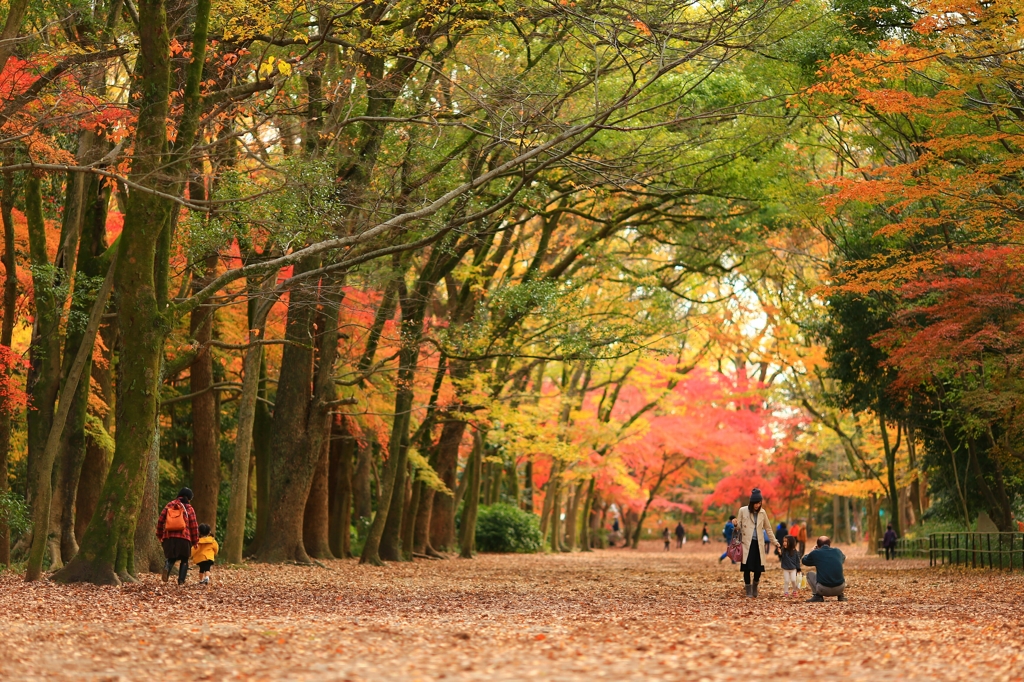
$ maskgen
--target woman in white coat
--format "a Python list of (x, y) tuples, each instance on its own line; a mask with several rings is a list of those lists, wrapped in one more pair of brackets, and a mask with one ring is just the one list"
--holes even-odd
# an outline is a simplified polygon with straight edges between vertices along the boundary
[(737, 510), (736, 535), (743, 546), (743, 557), (741, 566), (747, 597), (757, 597), (760, 577), (765, 570), (765, 559), (761, 547), (763, 537), (767, 536), (772, 544), (779, 548), (779, 543), (774, 534), (771, 521), (763, 507), (763, 498), (760, 489), (754, 488), (748, 505)]

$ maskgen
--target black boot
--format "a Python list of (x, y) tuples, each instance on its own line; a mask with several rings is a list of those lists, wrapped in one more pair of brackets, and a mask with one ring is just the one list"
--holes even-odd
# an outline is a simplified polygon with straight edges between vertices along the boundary
[(824, 600), (823, 596), (815, 594), (811, 598), (806, 601), (808, 602), (824, 602)]
[(758, 596), (758, 591), (759, 583), (755, 582), (752, 586), (752, 597), (755, 598)]

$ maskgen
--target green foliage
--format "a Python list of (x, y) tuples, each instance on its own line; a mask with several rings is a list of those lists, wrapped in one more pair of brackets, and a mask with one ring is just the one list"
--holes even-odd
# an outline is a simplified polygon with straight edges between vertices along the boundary
[(23, 498), (13, 491), (2, 491), (0, 495), (0, 520), (6, 523), (10, 529), (12, 535), (18, 535), (27, 531), (32, 526), (28, 506)]
[(476, 549), (482, 552), (507, 553), (533, 553), (541, 550), (542, 538), (537, 517), (512, 505), (504, 504), (496, 504), (489, 506), (480, 506), (478, 513), (475, 537)]

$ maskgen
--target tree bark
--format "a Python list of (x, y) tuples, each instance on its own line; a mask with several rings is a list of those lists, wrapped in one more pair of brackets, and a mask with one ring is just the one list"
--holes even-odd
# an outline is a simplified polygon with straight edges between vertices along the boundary
[[(0, 195), (0, 218), (2, 218), (4, 249), (2, 261), (5, 269), (3, 293), (3, 318), (0, 324), (0, 344), (9, 350), (12, 342), (17, 294), (17, 281), (15, 257), (15, 230), (13, 220), (14, 191), (12, 174), (4, 171), (2, 181), (2, 195)], [(0, 494), (9, 491), (8, 466), (11, 443), (11, 422), (12, 414), (10, 406), (5, 406), (0, 412)], [(10, 567), (10, 531), (7, 523), (0, 521), (0, 564)], [(11, 368), (4, 368), (3, 371), (10, 373)], [(27, 7), (27, 0), (23, 4)]]
[(325, 440), (321, 447), (321, 454), (314, 471), (304, 511), (303, 530), (303, 543), (308, 556), (320, 559), (334, 559), (330, 546), (329, 529), (329, 488), (328, 484), (329, 474), (329, 441)]
[(356, 464), (353, 482), (354, 511), (356, 519), (369, 519), (372, 515), (372, 505), (371, 474), (373, 450), (369, 443), (357, 444), (358, 449), (356, 459)]
[[(239, 565), (242, 561), (247, 507), (249, 493), (250, 465), (263, 357), (262, 344), (267, 318), (271, 306), (258, 298), (250, 304), (248, 320), (249, 331), (248, 338), (250, 346), (246, 351), (243, 361), (243, 380), (239, 399), (235, 446), (232, 464), (230, 484), (230, 495), (226, 523), (223, 558), (226, 563)], [(275, 272), (273, 276), (267, 277), (261, 285), (249, 287), (256, 293), (264, 293), (277, 278)]]
[[(28, 476), (27, 497), (32, 513), (32, 546), (36, 546), (37, 536), (43, 547), (49, 547), (53, 561), (60, 566), (59, 539), (48, 542), (52, 516), (50, 508), (53, 461), (45, 461), (44, 452), (53, 421), (55, 403), (60, 386), (60, 338), (59, 331), (60, 303), (56, 299), (57, 282), (52, 280), (47, 247), (47, 241), (39, 178), (29, 173), (24, 182), (25, 212), (27, 221), (35, 314), (30, 349), (30, 365), (27, 381), (27, 389), (31, 402), (31, 409), (27, 410), (28, 443), (27, 462)], [(29, 563), (41, 565), (42, 555), (37, 559), (33, 555)]]
[(469, 559), (473, 557), (475, 546), (475, 526), (480, 497), (481, 477), (483, 450), (483, 442), (479, 433), (474, 433), (474, 447), (468, 463), (468, 469), (463, 476), (469, 476), (463, 507), (463, 512), (460, 531), (460, 557)]
[(265, 355), (261, 360), (253, 429), (253, 450), (256, 466), (256, 522), (255, 537), (246, 551), (247, 555), (258, 555), (262, 541), (266, 534), (267, 520), (269, 516), (270, 462), (271, 461), (270, 446), (273, 429), (273, 421), (271, 411), (267, 401), (267, 376)]
[[(76, 534), (77, 498), (79, 483), (87, 456), (88, 440), (85, 431), (93, 370), (91, 354), (86, 362), (73, 399), (74, 403), (62, 436), (60, 479), (55, 497), (60, 510), (60, 550), (63, 561), (69, 561), (78, 553), (78, 539), (80, 535)], [(76, 290), (80, 287), (82, 276), (95, 277), (104, 275), (106, 243), (106, 221), (109, 192), (95, 175), (87, 181), (83, 193), (83, 216), (81, 234), (78, 244)], [(74, 358), (84, 339), (84, 330), (75, 328), (68, 331), (65, 345), (62, 377), (66, 381)], [(72, 302), (72, 309), (84, 317), (95, 303), (95, 292), (78, 291)]]
[(135, 529), (132, 567), (128, 571), (130, 575), (137, 578), (138, 572), (144, 569), (152, 572), (159, 572), (164, 564), (160, 543), (154, 534), (161, 506), (159, 496), (159, 459), (160, 445), (159, 424), (154, 425), (154, 432), (146, 466), (146, 480), (137, 524)]
[[(86, 365), (91, 357), (94, 340), (99, 328), (108, 296), (113, 285), (115, 272), (115, 260), (111, 265), (90, 312), (88, 323), (83, 338), (68, 372), (67, 380), (61, 391), (60, 404), (52, 419), (51, 426), (38, 461), (39, 471), (44, 473), (36, 492), (36, 505), (33, 510), (33, 525), (39, 530), (51, 516), (51, 500), (52, 494), (50, 472), (60, 446), (63, 430), (74, 403), (73, 398)], [(41, 575), (44, 549), (47, 543), (45, 535), (37, 531), (33, 535), (26, 574), (26, 581), (37, 580)]]
[[(130, 564), (135, 528), (146, 478), (146, 467), (157, 411), (161, 356), (167, 326), (158, 304), (158, 291), (167, 287), (157, 281), (157, 251), (164, 229), (169, 230), (171, 205), (158, 196), (138, 190), (128, 195), (125, 219), (119, 245), (115, 292), (121, 341), (114, 457), (96, 511), (84, 534), (80, 553), (53, 579), (64, 582), (92, 582), (98, 584), (119, 584)], [(165, 158), (170, 75), (170, 51), (164, 0), (141, 0), (138, 5), (140, 44), (132, 102), (139, 104), (131, 180), (143, 186), (166, 186)], [(203, 59), (193, 46), (193, 62)]]
[[(467, 425), (463, 420), (449, 419), (444, 421), (438, 443), (436, 447), (437, 457), (436, 471), (440, 478), (450, 490), (455, 490), (459, 451)], [(454, 497), (446, 495), (434, 495), (430, 519), (429, 545), (438, 550), (451, 550), (454, 546), (456, 504)]]
[[(329, 435), (329, 417), (334, 394), (333, 366), (337, 355), (339, 313), (343, 292), (340, 282), (326, 277), (317, 288), (307, 287), (292, 290), (289, 303), (286, 336), (293, 343), (286, 344), (283, 353), (274, 413), (274, 431), (271, 442), (269, 513), (258, 556), (261, 561), (310, 563), (309, 555), (303, 543), (304, 513), (315, 473), (324, 454), (321, 447)], [(318, 267), (318, 259), (308, 259), (295, 269), (296, 274)], [(316, 303), (322, 304), (317, 338), (313, 336)], [(329, 552), (329, 541), (316, 549), (317, 553)]]
[(883, 443), (887, 472), (887, 493), (891, 522), (898, 536), (902, 538), (899, 515), (898, 500), (898, 492), (896, 484), (896, 453), (890, 445), (887, 426), (879, 408), (879, 424)]
[[(212, 339), (215, 320), (213, 305), (200, 305), (192, 311), (190, 319), (190, 335), (200, 349), (190, 367), (190, 392), (195, 395), (191, 398), (192, 418), (192, 487), (194, 495), (192, 502), (198, 522), (209, 524), (212, 530), (216, 528), (221, 472), (221, 462), (219, 442), (219, 418), (216, 393), (211, 388), (214, 382), (212, 349), (210, 343)], [(217, 260), (215, 255), (207, 259), (202, 276), (195, 279), (193, 293), (200, 291), (215, 276)]]
[(402, 345), (399, 352), (399, 363), (393, 425), (389, 445), (389, 454), (378, 494), (377, 513), (369, 532), (360, 562), (380, 565), (383, 559), (381, 548), (386, 544), (389, 549), (398, 549), (398, 533), (400, 529), (400, 517), (392, 520), (389, 535), (385, 540), (385, 528), (392, 511), (401, 509), (401, 499), (397, 508), (392, 504), (396, 491), (401, 498), (404, 473), (407, 463), (408, 432), (412, 407), (415, 372), (418, 363), (420, 342), (427, 301), (433, 289), (433, 280), (421, 277), (417, 282), (413, 291), (401, 301), (402, 318), (401, 331)]
[[(283, 349), (274, 409), (269, 462), (268, 516), (260, 543), (258, 557), (260, 561), (309, 563), (310, 559), (303, 545), (303, 523), (305, 506), (314, 470), (321, 454), (319, 450), (312, 454), (308, 452), (307, 429), (312, 392), (313, 346), (312, 326), (316, 301), (316, 294), (307, 286), (290, 291), (285, 336), (287, 342)], [(319, 263), (307, 259), (295, 267), (295, 275), (315, 268)]]
[(420, 502), (425, 487), (422, 481), (417, 481), (410, 475), (410, 485), (411, 489), (406, 509), (403, 514), (402, 543), (402, 551), (403, 557), (412, 558), (414, 546), (414, 534)]
[(352, 522), (352, 478), (353, 460), (357, 443), (348, 428), (346, 418), (342, 416), (335, 436), (331, 439), (330, 482), (331, 488), (330, 511), (330, 546), (333, 555), (339, 558), (351, 558), (351, 544), (350, 529)]

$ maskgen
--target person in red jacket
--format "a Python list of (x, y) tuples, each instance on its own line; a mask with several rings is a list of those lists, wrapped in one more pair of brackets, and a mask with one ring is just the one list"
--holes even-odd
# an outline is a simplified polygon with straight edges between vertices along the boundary
[(162, 574), (163, 581), (167, 582), (176, 562), (180, 561), (178, 585), (184, 584), (187, 576), (189, 558), (191, 554), (192, 548), (196, 547), (200, 536), (195, 513), (190, 503), (193, 496), (192, 490), (186, 487), (180, 490), (176, 498), (168, 503), (161, 512), (157, 523), (156, 534), (162, 545), (166, 561)]

